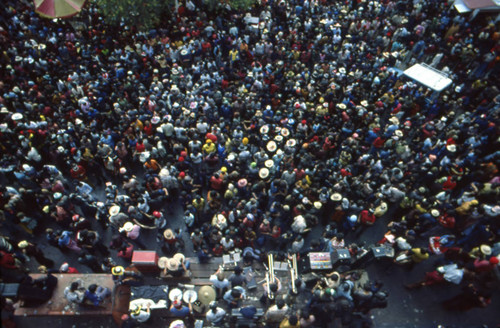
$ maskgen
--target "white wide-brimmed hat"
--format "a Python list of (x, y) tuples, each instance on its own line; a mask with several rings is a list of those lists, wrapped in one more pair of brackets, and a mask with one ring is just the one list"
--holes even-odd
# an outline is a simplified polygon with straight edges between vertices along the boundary
[(274, 141), (270, 141), (268, 142), (266, 147), (269, 152), (275, 152), (277, 148), (277, 146), (275, 142)]
[(116, 205), (114, 205), (110, 207), (109, 212), (110, 216), (112, 216), (117, 215), (120, 211), (120, 206)]
[(259, 177), (262, 179), (266, 179), (269, 175), (269, 169), (267, 168), (261, 168), (259, 171)]

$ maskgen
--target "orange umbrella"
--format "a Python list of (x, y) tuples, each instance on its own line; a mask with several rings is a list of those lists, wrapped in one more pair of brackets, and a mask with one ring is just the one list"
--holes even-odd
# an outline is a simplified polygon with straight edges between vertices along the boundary
[(35, 7), (35, 11), (39, 13), (42, 16), (49, 18), (64, 18), (69, 17), (75, 15), (80, 12), (86, 0), (34, 0)]

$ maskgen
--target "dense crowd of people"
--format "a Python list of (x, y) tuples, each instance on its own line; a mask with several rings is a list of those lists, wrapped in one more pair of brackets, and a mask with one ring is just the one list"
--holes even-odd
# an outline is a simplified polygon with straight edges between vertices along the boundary
[[(411, 267), (433, 256), (444, 254), (440, 266), (408, 289), (448, 282), (469, 288), (457, 299), (444, 304), (447, 310), (486, 306), (492, 296), (488, 291), (499, 263), (498, 227), (500, 182), (497, 163), (500, 156), (498, 135), (500, 35), (495, 17), (480, 13), (475, 19), (459, 14), (451, 4), (439, 1), (354, 1), (349, 3), (321, 1), (262, 1), (247, 13), (231, 10), (226, 4), (207, 12), (202, 1), (186, 1), (156, 28), (142, 33), (133, 26), (108, 27), (92, 3), (75, 19), (56, 22), (39, 17), (25, 1), (7, 1), (1, 14), (0, 97), (1, 196), (2, 234), (0, 245), (3, 280), (15, 279), (17, 270), (27, 272), (26, 263), (32, 257), (46, 270), (68, 271), (68, 265), (56, 264), (34, 239), (45, 235), (43, 243), (78, 254), (80, 262), (97, 272), (109, 272), (119, 257), (130, 261), (133, 248), (147, 248), (140, 232), (154, 230), (163, 253), (170, 257), (183, 249), (182, 231), (171, 226), (172, 209), (181, 204), (190, 238), (200, 262), (236, 249), (245, 250), (246, 260), (260, 260), (260, 251), (271, 250), (302, 254), (348, 247), (353, 257), (363, 250), (362, 237), (375, 224), (388, 225), (380, 243), (394, 249), (396, 264)], [(363, 312), (365, 301), (380, 292), (371, 285), (356, 292), (349, 277), (339, 277), (339, 282), (324, 283), (302, 311), (308, 316), (287, 320), (280, 327), (314, 326), (308, 315), (316, 315), (319, 323), (333, 312), (312, 312), (317, 297), (331, 292), (331, 302), (339, 313)], [(403, 76), (400, 71), (420, 61), (449, 75), (454, 84), (439, 94)], [(307, 233), (318, 224), (326, 227), (322, 239), (308, 242)], [(111, 230), (113, 236), (110, 244), (101, 236)], [(388, 211), (392, 219), (378, 222)]]

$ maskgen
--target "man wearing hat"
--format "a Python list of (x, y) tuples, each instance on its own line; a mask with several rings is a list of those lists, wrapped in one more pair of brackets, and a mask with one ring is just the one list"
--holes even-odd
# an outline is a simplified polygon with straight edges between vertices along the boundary
[(223, 309), (217, 306), (217, 302), (216, 301), (212, 301), (209, 305), (209, 309), (206, 314), (206, 318), (209, 324), (213, 325), (218, 326), (222, 324), (226, 315), (226, 311)]
[(228, 289), (230, 284), (229, 280), (225, 277), (223, 272), (220, 266), (217, 271), (212, 275), (211, 275), (209, 279), (216, 291), (217, 298), (219, 298), (223, 296)]
[(146, 304), (146, 309), (139, 305), (133, 305), (133, 306), (130, 312), (130, 317), (136, 321), (140, 323), (142, 323), (146, 322), (150, 319), (151, 315), (151, 309), (150, 311), (151, 304), (149, 301), (147, 305)]

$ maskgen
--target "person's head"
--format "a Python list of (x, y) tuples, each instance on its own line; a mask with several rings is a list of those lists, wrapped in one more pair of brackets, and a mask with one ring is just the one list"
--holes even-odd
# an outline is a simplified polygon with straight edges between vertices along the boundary
[(234, 273), (238, 275), (242, 273), (243, 271), (243, 269), (241, 267), (237, 266), (236, 268), (235, 266)]
[(269, 286), (270, 291), (274, 293), (276, 293), (278, 290), (278, 285), (275, 283), (271, 283)]
[(217, 276), (217, 278), (219, 281), (223, 281), (224, 279), (225, 278), (223, 273), (218, 273)]
[(91, 284), (90, 286), (89, 284), (88, 290), (89, 292), (94, 293), (95, 293), (95, 292), (97, 289), (97, 285), (95, 284)]
[(241, 296), (241, 291), (237, 289), (232, 289), (231, 292), (231, 296), (236, 299), (240, 298)]
[(291, 325), (297, 325), (298, 321), (298, 319), (296, 315), (293, 315), (289, 316), (288, 320)]
[(76, 291), (77, 290), (79, 286), (78, 282), (72, 282), (70, 286), (70, 290), (72, 291)]
[(215, 312), (217, 308), (217, 303), (216, 301), (212, 301), (211, 303), (210, 301), (209, 308), (214, 312)]
[(285, 305), (285, 301), (283, 299), (279, 299), (276, 304), (278, 309), (282, 309)]

